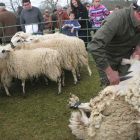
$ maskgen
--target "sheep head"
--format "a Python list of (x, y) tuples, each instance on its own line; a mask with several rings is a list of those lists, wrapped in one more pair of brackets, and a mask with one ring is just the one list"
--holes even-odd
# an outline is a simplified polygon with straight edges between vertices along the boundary
[(0, 47), (0, 59), (2, 59), (6, 57), (6, 52), (10, 52), (10, 50), (3, 47)]
[(17, 36), (19, 37), (15, 37), (14, 39), (11, 39), (11, 43), (10, 43), (12, 48), (19, 47), (20, 47), (24, 44), (22, 43), (26, 41), (25, 40), (24, 37), (20, 36)]

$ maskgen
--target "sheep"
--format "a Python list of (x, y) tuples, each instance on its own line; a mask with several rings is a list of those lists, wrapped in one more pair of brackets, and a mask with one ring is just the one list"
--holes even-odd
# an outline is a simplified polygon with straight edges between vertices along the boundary
[(43, 74), (44, 75), (53, 81), (58, 82), (58, 94), (61, 93), (61, 79), (60, 77), (62, 72), (61, 68), (61, 64), (62, 58), (58, 52), (57, 50), (53, 50), (48, 48), (39, 48), (31, 50), (20, 50), (14, 51), (8, 46), (3, 46), (5, 47), (0, 47), (0, 61), (5, 61), (6, 65), (1, 71), (1, 81), (3, 82), (7, 95), (9, 95), (8, 89), (7, 85), (8, 86), (12, 79), (13, 78), (17, 78), (21, 80), (22, 80), (23, 92), (23, 99), (25, 95), (25, 80), (30, 78), (37, 77)]
[[(77, 81), (76, 73), (76, 69), (78, 64), (78, 59), (76, 54), (75, 54), (71, 44), (65, 40), (61, 39), (52, 40), (48, 40), (44, 42), (37, 43), (33, 43), (28, 45), (26, 41), (25, 43), (23, 39), (19, 37), (15, 37), (14, 41), (14, 45), (16, 46), (14, 50), (21, 49), (21, 45), (22, 47), (22, 49), (28, 49), (28, 50), (36, 48), (50, 48), (58, 51), (62, 57), (62, 67), (63, 69), (71, 71), (73, 75), (74, 79), (74, 85), (76, 85)], [(62, 79), (63, 85), (63, 86), (65, 85), (64, 82), (64, 78)]]
[[(63, 34), (56, 33), (52, 35), (40, 36), (29, 36), (26, 40), (28, 44), (32, 43), (36, 43), (52, 39), (56, 38), (56, 39), (60, 38), (66, 40), (71, 44), (72, 44), (72, 49), (74, 49), (79, 61), (78, 60), (79, 66), (80, 67), (86, 66), (88, 70), (90, 77), (91, 75), (92, 74), (88, 64), (88, 55), (86, 49), (85, 51), (85, 46), (84, 42), (80, 39), (76, 37), (67, 36)], [(80, 74), (79, 77), (80, 79)]]
[[(67, 46), (66, 45), (64, 41), (67, 40), (71, 45), (71, 49), (73, 49), (73, 54), (77, 55), (78, 60), (78, 64), (77, 68), (78, 79), (80, 79), (80, 75), (79, 70), (78, 68), (81, 67), (86, 66), (88, 70), (90, 77), (92, 73), (89, 67), (88, 62), (88, 55), (85, 49), (85, 45), (83, 41), (80, 39), (76, 37), (71, 37), (61, 34), (56, 33), (52, 35), (46, 35), (40, 36), (32, 35), (28, 37), (25, 41), (27, 44), (36, 43), (38, 43), (43, 41), (47, 42), (46, 41), (50, 40), (55, 41), (53, 40), (55, 37), (55, 40), (61, 39), (63, 43), (63, 45)], [(13, 46), (16, 46), (16, 49), (22, 48), (22, 44), (23, 45), (19, 40), (22, 40), (23, 39), (21, 35), (21, 38), (18, 40), (14, 38), (14, 40), (12, 40)]]
[[(71, 128), (72, 132), (78, 139), (89, 140), (103, 140), (101, 139), (108, 140), (136, 140), (140, 135), (140, 85), (140, 79), (139, 81), (140, 73), (140, 65), (139, 56), (136, 56), (134, 59), (128, 60), (127, 61), (131, 66), (129, 70), (130, 71), (135, 70), (127, 75), (132, 76), (134, 76), (132, 78), (122, 82), (118, 85), (113, 86), (109, 86), (104, 89), (93, 99), (92, 99), (87, 103), (82, 103), (80, 104), (79, 98), (76, 96), (72, 94), (71, 95), (68, 101), (69, 106), (74, 109), (78, 108), (81, 112), (72, 112), (70, 120), (69, 119), (70, 123), (69, 127)], [(125, 61), (123, 58), (122, 64), (126, 63), (126, 59)]]

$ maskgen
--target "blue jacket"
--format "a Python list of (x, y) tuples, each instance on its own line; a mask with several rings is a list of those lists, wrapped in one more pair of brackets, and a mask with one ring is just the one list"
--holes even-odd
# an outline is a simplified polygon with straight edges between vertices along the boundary
[[(71, 36), (78, 36), (78, 30), (82, 29), (81, 28), (81, 26), (77, 20), (69, 20), (71, 21), (66, 21), (63, 26), (62, 29), (64, 31), (66, 31), (66, 35)], [(72, 29), (74, 30), (72, 34), (71, 32), (71, 28)], [(70, 27), (66, 24), (69, 24), (73, 27)]]

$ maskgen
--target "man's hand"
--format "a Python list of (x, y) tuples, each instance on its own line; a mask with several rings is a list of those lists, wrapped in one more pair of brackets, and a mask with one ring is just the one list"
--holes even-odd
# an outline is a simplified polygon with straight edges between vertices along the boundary
[(107, 74), (107, 77), (110, 83), (110, 85), (118, 85), (120, 83), (120, 79), (118, 74), (115, 70), (114, 72), (110, 66), (108, 67), (103, 71)]
[(73, 33), (73, 31), (75, 30), (71, 29), (71, 33)]
[[(135, 50), (132, 56), (133, 60), (135, 57), (135, 55), (139, 55), (140, 56), (140, 46), (136, 46)], [(139, 58), (140, 61), (140, 57)]]

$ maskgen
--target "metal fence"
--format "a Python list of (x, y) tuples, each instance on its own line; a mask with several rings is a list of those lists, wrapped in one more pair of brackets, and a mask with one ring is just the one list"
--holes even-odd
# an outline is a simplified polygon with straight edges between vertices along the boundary
[[(62, 20), (61, 16), (59, 19), (60, 20), (55, 21), (47, 22), (33, 23), (29, 25), (32, 25), (32, 29), (33, 29), (33, 25), (36, 24), (43, 24), (48, 23), (52, 24), (55, 23), (59, 23), (60, 27), (60, 29), (57, 28), (54, 30), (45, 31), (45, 30), (42, 32), (35, 32), (32, 34), (40, 34), (40, 33), (44, 34), (56, 32), (62, 33), (64, 34), (63, 30), (62, 32), (63, 21), (68, 21), (66, 20)], [(97, 30), (97, 28), (89, 28), (88, 25), (89, 27), (88, 21), (89, 23), (89, 19), (78, 19), (78, 21), (82, 20), (86, 20), (86, 28), (84, 29), (80, 29), (82, 30), (86, 30), (87, 32), (87, 36), (82, 36), (80, 37), (85, 37), (87, 38), (85, 44), (87, 47), (87, 44), (91, 41), (94, 34), (94, 31), (92, 30)], [(2, 32), (2, 37), (1, 35), (0, 40), (3, 40), (3, 45), (7, 44), (6, 43), (6, 39), (7, 37), (11, 37), (14, 35), (6, 36), (4, 31), (5, 31), (6, 28), (18, 27), (17, 28), (20, 26), (25, 26), (30, 24), (21, 24), (23, 25), (18, 25), (10, 26), (0, 27), (0, 28)], [(89, 61), (92, 61), (92, 59), (90, 59), (91, 55), (89, 55)]]

